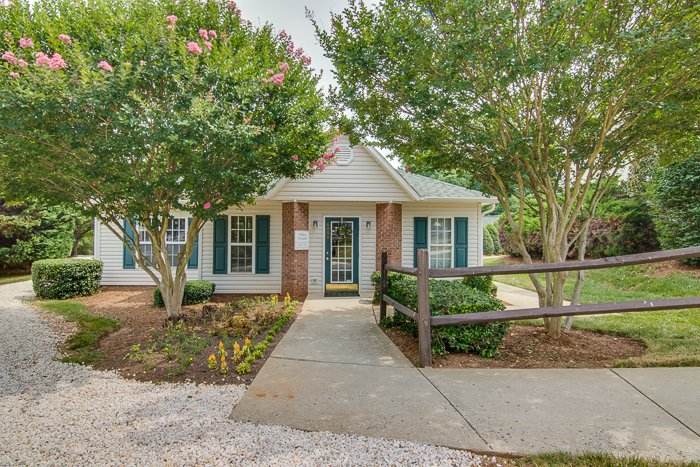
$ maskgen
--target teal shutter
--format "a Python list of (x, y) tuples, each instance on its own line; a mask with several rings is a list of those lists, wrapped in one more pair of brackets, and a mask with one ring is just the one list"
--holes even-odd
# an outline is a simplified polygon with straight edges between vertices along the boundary
[(454, 219), (455, 229), (455, 256), (454, 254), (455, 262), (455, 267), (467, 267), (468, 253), (468, 218), (464, 217), (457, 217)]
[(423, 248), (428, 249), (428, 221), (427, 217), (414, 217), (414, 267), (417, 267), (417, 250)]
[[(190, 269), (198, 269), (198, 234), (195, 239), (194, 244), (193, 251), (188, 261), (187, 268)], [(188, 218), (188, 229), (192, 222), (193, 218)]]
[[(135, 269), (135, 261), (132, 254), (129, 250), (125, 244), (123, 247), (123, 269)], [(134, 239), (134, 233), (132, 229), (130, 224), (124, 219), (124, 228), (126, 232), (127, 236), (126, 237), (129, 244), (132, 248), (135, 248), (133, 241)]]
[(269, 274), (270, 272), (269, 264), (270, 252), (270, 215), (258, 215), (256, 218), (256, 230), (255, 253), (255, 274)]
[(215, 220), (213, 224), (213, 252), (214, 256), (213, 261), (213, 274), (227, 274), (227, 240), (228, 218), (229, 217), (225, 216)]

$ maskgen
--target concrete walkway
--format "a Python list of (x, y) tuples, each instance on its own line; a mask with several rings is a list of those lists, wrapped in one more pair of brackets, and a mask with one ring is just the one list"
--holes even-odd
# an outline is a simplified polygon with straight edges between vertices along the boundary
[[(514, 309), (535, 308), (539, 308), (539, 299), (537, 293), (529, 290), (494, 281), (494, 285), (498, 286), (497, 298), (507, 304), (506, 309)], [(570, 302), (564, 299), (563, 306), (569, 306)]]
[(610, 452), (617, 455), (631, 455), (680, 460), (700, 460), (700, 368), (587, 370), (513, 370), (415, 369), (376, 325), (369, 298), (327, 299), (309, 296), (299, 317), (281, 341), (231, 415), (232, 420), (284, 426), (313, 431), (329, 431), (428, 443), (483, 452), (523, 454), (557, 450)]

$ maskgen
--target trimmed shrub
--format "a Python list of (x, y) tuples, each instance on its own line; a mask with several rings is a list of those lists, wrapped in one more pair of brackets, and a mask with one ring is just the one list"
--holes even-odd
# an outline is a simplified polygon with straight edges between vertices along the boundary
[(492, 224), (487, 225), (485, 229), (491, 236), (493, 244), (493, 249), (495, 254), (502, 254), (503, 250), (500, 243), (498, 230), (495, 223), (490, 223)]
[(467, 286), (475, 289), (487, 294), (491, 295), (492, 297), (496, 297), (498, 288), (497, 286), (493, 284), (493, 276), (477, 276), (473, 277), (465, 277), (462, 281), (463, 284)]
[[(381, 271), (374, 271), (371, 275), (371, 281), (375, 288), (375, 293), (373, 298), (373, 302), (375, 303), (380, 301)], [(388, 288), (390, 291), (394, 280), (399, 280), (405, 276), (403, 274), (390, 272), (387, 276), (387, 282)]]
[(56, 299), (60, 300), (75, 297), (96, 294), (99, 290), (103, 264), (100, 260), (76, 259), (47, 259), (33, 262), (31, 270), (32, 274), (33, 289), (38, 299)]
[(484, 228), (482, 233), (483, 241), (483, 255), (491, 255), (495, 253), (494, 245), (493, 240), (490, 233), (487, 228)]
[[(511, 326), (510, 322), (499, 322), (462, 325), (436, 326), (432, 328), (432, 354), (442, 354), (447, 351), (460, 352), (472, 352), (484, 357), (493, 357), (498, 355), (497, 351)], [(493, 311), (506, 309), (502, 303), (488, 294), (467, 285), (462, 281), (429, 280), (431, 316)], [(417, 282), (415, 277), (400, 275), (392, 283), (388, 294), (396, 301), (413, 310), (417, 310)], [(417, 322), (396, 311), (390, 323), (417, 336), (418, 332)]]
[[(215, 290), (215, 284), (208, 281), (189, 281), (185, 283), (182, 305), (191, 305), (210, 302)], [(164, 307), (165, 305), (160, 290), (156, 288), (153, 295), (154, 305), (158, 307)]]

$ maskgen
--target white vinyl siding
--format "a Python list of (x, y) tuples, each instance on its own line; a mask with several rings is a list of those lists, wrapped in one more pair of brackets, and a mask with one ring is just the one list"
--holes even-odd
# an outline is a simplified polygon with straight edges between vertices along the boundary
[[(427, 217), (430, 223), (430, 218), (452, 218), (453, 240), (454, 244), (454, 217), (468, 217), (468, 267), (479, 266), (479, 258), (478, 241), (479, 235), (477, 226), (478, 202), (450, 202), (426, 201), (424, 202), (417, 202), (403, 203), (402, 214), (402, 228), (403, 232), (402, 241), (402, 267), (414, 267), (414, 217)], [(454, 248), (452, 248), (451, 259), (454, 265)], [(428, 228), (429, 242), (430, 240), (430, 224)]]
[(364, 147), (355, 147), (353, 161), (348, 165), (334, 165), (310, 178), (288, 181), (279, 191), (274, 193), (271, 199), (287, 201), (365, 201), (372, 202), (407, 201), (413, 199), (406, 191)]

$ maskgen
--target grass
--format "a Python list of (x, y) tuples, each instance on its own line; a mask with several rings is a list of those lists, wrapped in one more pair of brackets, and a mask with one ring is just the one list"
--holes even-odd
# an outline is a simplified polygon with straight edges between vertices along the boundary
[[(638, 340), (647, 345), (647, 353), (643, 356), (619, 362), (615, 366), (626, 367), (678, 366), (700, 366), (700, 310), (657, 311), (593, 317), (576, 317), (574, 327), (579, 329), (614, 334)], [(585, 304), (693, 296), (700, 296), (700, 278), (689, 273), (673, 272), (663, 277), (652, 277), (664, 265), (651, 264), (587, 271), (580, 302)], [(495, 276), (497, 281), (534, 291), (534, 287), (527, 275)], [(575, 279), (575, 273), (569, 275), (565, 288), (565, 298), (570, 299)], [(507, 264), (507, 258), (485, 258), (484, 265)]]
[(694, 462), (687, 463), (683, 462), (664, 461), (632, 457), (616, 457), (610, 454), (594, 453), (579, 454), (575, 455), (566, 453), (557, 452), (532, 456), (528, 456), (515, 460), (516, 464), (523, 467), (700, 467), (700, 463)]
[(114, 320), (90, 314), (82, 303), (75, 301), (57, 301), (37, 302), (34, 303), (54, 313), (65, 317), (66, 322), (77, 322), (78, 332), (69, 338), (68, 343), (69, 356), (65, 357), (62, 361), (70, 363), (91, 364), (102, 355), (96, 351), (100, 338), (119, 328), (120, 324)]
[(0, 285), (10, 284), (24, 281), (31, 280), (31, 274), (27, 275), (11, 276), (8, 276), (0, 277)]

